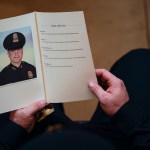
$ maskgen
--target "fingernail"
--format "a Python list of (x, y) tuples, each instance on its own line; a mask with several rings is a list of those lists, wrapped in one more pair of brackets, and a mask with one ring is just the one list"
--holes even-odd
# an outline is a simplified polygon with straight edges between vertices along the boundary
[(43, 106), (47, 105), (47, 101), (45, 100), (41, 100), (40, 102), (42, 106)]
[(88, 84), (91, 89), (94, 85), (94, 83), (93, 82), (89, 82), (89, 84)]

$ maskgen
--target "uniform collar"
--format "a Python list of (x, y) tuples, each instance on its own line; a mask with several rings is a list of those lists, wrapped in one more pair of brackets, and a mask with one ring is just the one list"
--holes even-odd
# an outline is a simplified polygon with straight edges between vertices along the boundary
[(19, 67), (14, 66), (11, 62), (10, 65), (10, 67), (14, 70), (21, 69), (22, 67), (22, 63), (23, 63), (22, 61)]

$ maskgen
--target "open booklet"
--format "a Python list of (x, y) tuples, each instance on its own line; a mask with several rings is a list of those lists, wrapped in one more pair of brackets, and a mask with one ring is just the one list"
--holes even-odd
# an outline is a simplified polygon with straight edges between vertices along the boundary
[[(41, 99), (47, 99), (51, 103), (66, 102), (92, 99), (95, 97), (91, 92), (88, 87), (88, 82), (94, 79), (97, 83), (94, 66), (90, 49), (86, 27), (84, 18), (84, 14), (81, 10), (76, 12), (63, 12), (55, 13), (39, 12), (35, 12), (23, 15), (5, 19), (0, 20), (0, 83), (0, 113), (10, 111), (16, 109), (21, 108)], [(22, 61), (18, 69), (12, 61), (17, 61), (18, 57), (16, 53), (21, 53), (22, 55)], [(19, 52), (20, 47), (16, 48), (12, 48), (13, 44), (17, 44), (23, 39), (23, 46)], [(20, 75), (23, 76), (28, 76), (25, 78), (21, 78)], [(35, 71), (32, 71), (31, 67), (35, 68)], [(30, 65), (30, 69), (26, 69)], [(20, 73), (23, 69), (24, 73)], [(17, 71), (21, 74), (18, 75)], [(21, 38), (22, 34), (24, 38)], [(9, 71), (5, 71), (9, 69)]]

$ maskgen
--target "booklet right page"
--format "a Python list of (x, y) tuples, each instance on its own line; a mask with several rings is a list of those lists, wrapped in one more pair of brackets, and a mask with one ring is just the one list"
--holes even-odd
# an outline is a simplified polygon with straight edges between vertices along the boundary
[(84, 15), (82, 11), (78, 11), (76, 12), (72, 12), (50, 13), (36, 12), (37, 22), (39, 34), (39, 39), (40, 43), (42, 60), (43, 66), (43, 70), (45, 85), (46, 93), (46, 97), (48, 101), (53, 103), (60, 102), (78, 101), (80, 100), (93, 99), (94, 95), (91, 92), (88, 87), (88, 82), (92, 80), (96, 80), (95, 71), (91, 53), (85, 22)]

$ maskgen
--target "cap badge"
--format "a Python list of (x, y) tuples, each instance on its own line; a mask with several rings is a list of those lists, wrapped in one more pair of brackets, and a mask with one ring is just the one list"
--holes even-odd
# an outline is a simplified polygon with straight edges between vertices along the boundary
[(19, 34), (15, 33), (13, 35), (13, 43), (18, 42), (19, 42), (18, 35)]

